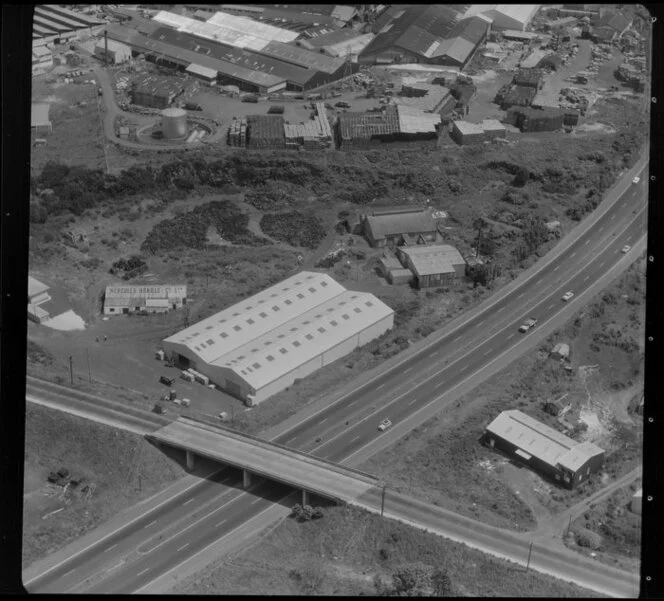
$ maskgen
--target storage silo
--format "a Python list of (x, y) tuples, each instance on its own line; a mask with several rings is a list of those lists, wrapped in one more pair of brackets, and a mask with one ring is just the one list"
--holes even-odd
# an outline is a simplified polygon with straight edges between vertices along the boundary
[(180, 138), (185, 136), (187, 129), (187, 114), (185, 110), (178, 108), (167, 108), (162, 111), (162, 132), (164, 137), (170, 139)]

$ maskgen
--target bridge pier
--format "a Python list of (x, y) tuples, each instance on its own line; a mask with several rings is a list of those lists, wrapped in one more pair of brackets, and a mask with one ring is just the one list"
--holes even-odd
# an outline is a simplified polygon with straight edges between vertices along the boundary
[(302, 492), (302, 506), (309, 505), (310, 498), (309, 493), (307, 490), (303, 489)]
[(194, 453), (191, 451), (186, 451), (186, 464), (187, 470), (192, 470), (194, 469), (195, 457)]
[(250, 487), (251, 485), (251, 474), (247, 469), (243, 469), (242, 471), (243, 475), (243, 487), (246, 489)]

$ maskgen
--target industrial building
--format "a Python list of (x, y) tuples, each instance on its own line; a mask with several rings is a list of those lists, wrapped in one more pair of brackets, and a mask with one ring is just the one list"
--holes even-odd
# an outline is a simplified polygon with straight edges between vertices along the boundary
[(452, 286), (465, 276), (466, 268), (466, 262), (457, 249), (449, 245), (436, 245), (414, 246), (403, 245), (397, 248), (396, 253), (403, 266), (411, 271), (414, 276), (415, 286), (420, 289), (424, 288), (446, 286)]
[(598, 471), (602, 466), (605, 454), (604, 450), (589, 442), (579, 443), (518, 410), (505, 410), (486, 427), (484, 438), (490, 447), (494, 447), (524, 462), (538, 472), (566, 488), (574, 488), (588, 478), (590, 474)]
[(372, 32), (361, 34), (352, 29), (345, 28), (315, 36), (307, 35), (306, 39), (300, 39), (294, 44), (315, 52), (322, 52), (334, 57), (345, 57), (349, 56), (353, 62), (357, 62), (358, 57), (361, 53), (376, 36)]
[(282, 116), (276, 115), (249, 115), (247, 118), (247, 147), (254, 149), (283, 149), (285, 146), (285, 141), (284, 120)]
[(421, 111), (432, 113), (445, 114), (452, 110), (455, 106), (457, 102), (450, 89), (441, 86), (424, 83), (419, 83), (415, 84), (402, 86), (399, 96), (395, 96), (392, 100), (395, 105), (402, 105), (417, 109)]
[(50, 108), (50, 103), (44, 102), (33, 102), (31, 105), (31, 129), (34, 129), (37, 135), (52, 131), (52, 123), (49, 116)]
[(519, 128), (521, 132), (546, 131), (555, 131), (563, 128), (567, 122), (574, 125), (578, 120), (578, 113), (556, 108), (547, 108), (515, 107), (508, 110), (505, 121)]
[(33, 29), (32, 33), (33, 47), (56, 43), (66, 43), (76, 39), (83, 39), (100, 33), (106, 25), (103, 21), (82, 13), (70, 10), (60, 5), (36, 5), (33, 17)]
[(642, 515), (642, 505), (643, 489), (641, 488), (635, 492), (631, 500), (630, 505), (630, 510), (634, 513), (638, 515)]
[(404, 267), (395, 256), (384, 252), (383, 256), (379, 260), (379, 269), (388, 282), (393, 285), (406, 284), (410, 283), (413, 278), (413, 274), (411, 270)]
[(49, 286), (39, 281), (32, 276), (28, 276), (28, 318), (37, 323), (42, 323), (50, 318), (49, 312), (41, 306), (52, 299), (48, 293)]
[(43, 74), (54, 65), (53, 56), (51, 49), (45, 46), (33, 46), (32, 51), (32, 76)]
[(483, 15), (491, 19), (491, 26), (492, 30), (513, 30), (524, 31), (537, 13), (541, 5), (523, 5), (519, 4), (499, 5), (485, 4), (487, 5), (473, 5), (465, 12), (464, 16), (468, 17), (472, 15)]
[(174, 100), (184, 92), (184, 86), (182, 81), (177, 79), (151, 74), (142, 74), (133, 79), (131, 83), (132, 103), (143, 106), (162, 109), (167, 108), (171, 105)]
[(462, 145), (468, 145), (480, 143), (491, 140), (495, 138), (504, 138), (506, 135), (506, 129), (504, 125), (495, 119), (487, 119), (480, 123), (472, 123), (460, 120), (452, 121), (452, 129), (450, 134), (453, 140)]
[(320, 368), (333, 362), (381, 335), (393, 327), (394, 311), (371, 294), (349, 291), (328, 275), (305, 271), (294, 275), (273, 286), (165, 339), (164, 350), (182, 369), (191, 368), (207, 377), (212, 384), (252, 406), (260, 403)]
[(181, 308), (186, 303), (187, 295), (187, 285), (145, 285), (141, 286), (131, 285), (111, 285), (106, 287), (103, 306), (103, 315), (112, 315), (127, 314), (136, 312), (163, 313), (173, 309)]
[(491, 20), (480, 14), (470, 16), (466, 19), (460, 9), (465, 8), (461, 5), (416, 5), (408, 6), (399, 5), (391, 7), (378, 18), (372, 30), (377, 35), (361, 52), (358, 61), (363, 64), (398, 62), (405, 63), (426, 63), (452, 66), (462, 69), (467, 65), (486, 38), (490, 30)]
[(113, 64), (121, 64), (131, 59), (132, 55), (131, 49), (128, 45), (112, 40), (101, 40), (96, 45), (94, 49), (94, 54), (103, 60), (107, 60)]
[(422, 207), (410, 206), (399, 207), (375, 208), (361, 218), (363, 232), (372, 247), (396, 246), (406, 243), (413, 244), (423, 244), (436, 242), (438, 238), (437, 224), (430, 211)]

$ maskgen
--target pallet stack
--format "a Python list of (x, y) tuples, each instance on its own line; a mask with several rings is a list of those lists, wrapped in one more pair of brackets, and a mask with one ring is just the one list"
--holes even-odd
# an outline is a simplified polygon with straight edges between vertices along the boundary
[(228, 132), (228, 146), (244, 147), (246, 146), (247, 128), (247, 119), (236, 119), (230, 124)]

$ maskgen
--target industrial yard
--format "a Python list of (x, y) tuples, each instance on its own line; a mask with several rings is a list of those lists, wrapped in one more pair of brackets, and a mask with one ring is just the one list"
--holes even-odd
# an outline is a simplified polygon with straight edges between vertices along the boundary
[[(185, 416), (257, 435), (338, 394), (343, 387), (430, 338), (433, 333), (478, 306), (523, 274), (600, 205), (605, 194), (639, 161), (649, 134), (648, 68), (649, 30), (641, 10), (592, 5), (338, 6), (311, 12), (291, 5), (99, 6), (84, 13), (57, 5), (39, 9), (34, 36), (27, 374), (172, 420)], [(573, 551), (632, 572), (638, 569), (638, 514), (626, 508), (640, 482), (645, 310), (645, 263), (642, 259), (535, 349), (360, 466), (396, 490), (507, 531), (554, 536), (564, 513), (620, 480), (622, 490), (570, 518), (564, 542)], [(27, 414), (25, 502), (25, 567), (99, 525), (116, 512), (165, 487), (138, 474), (157, 469), (167, 483), (183, 476), (185, 469), (155, 449), (142, 452), (131, 434), (114, 439), (103, 425), (81, 437), (85, 420), (32, 406)], [(333, 544), (332, 530), (325, 535), (336, 573), (299, 560), (287, 578), (278, 577), (268, 556), (258, 555), (248, 569), (253, 583), (289, 594), (374, 594), (373, 575), (388, 578), (398, 562), (379, 560), (372, 543), (343, 550)], [(533, 431), (554, 428), (562, 445), (582, 445), (584, 470), (522, 470), (508, 438), (500, 439), (499, 414), (518, 410), (528, 414)], [(456, 547), (446, 547), (458, 594), (517, 594), (503, 561), (485, 559)], [(235, 572), (237, 560), (208, 569), (200, 581), (180, 583), (178, 593), (247, 593), (239, 579), (220, 585), (220, 574)], [(579, 597), (582, 590), (538, 574), (529, 592)], [(44, 462), (46, 430), (69, 431), (77, 448), (58, 447), (51, 462)], [(298, 537), (289, 521), (266, 535), (266, 544), (288, 547)], [(98, 437), (125, 463), (117, 469), (88, 449)], [(62, 490), (62, 465), (86, 482)], [(415, 554), (409, 541), (403, 560), (431, 562), (430, 551)], [(323, 427), (315, 444), (344, 430), (340, 422)], [(401, 525), (397, 538), (421, 537), (432, 550), (431, 538)], [(479, 578), (471, 587), (460, 567), (471, 561)], [(329, 523), (344, 523), (343, 508), (333, 508)], [(366, 529), (369, 517), (353, 513), (352, 522)], [(356, 410), (358, 421), (374, 406)], [(72, 529), (78, 510), (86, 517)], [(435, 475), (420, 468), (434, 463)], [(301, 450), (311, 453), (314, 437)]]

